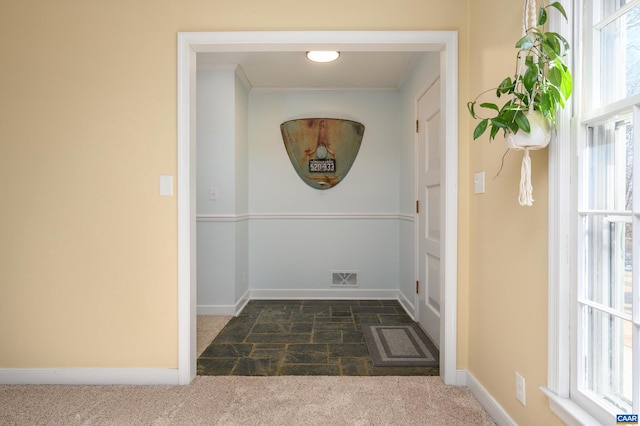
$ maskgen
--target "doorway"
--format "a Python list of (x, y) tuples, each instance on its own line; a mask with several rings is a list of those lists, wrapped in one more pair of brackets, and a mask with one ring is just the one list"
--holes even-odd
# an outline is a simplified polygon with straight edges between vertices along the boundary
[(441, 375), (446, 384), (456, 384), (456, 363), (457, 207), (457, 33), (420, 31), (398, 32), (389, 31), (377, 32), (245, 32), (223, 33), (179, 33), (178, 38), (178, 174), (177, 179), (178, 201), (178, 371), (180, 384), (189, 384), (196, 374), (196, 280), (195, 257), (195, 96), (196, 56), (198, 52), (235, 52), (258, 51), (265, 52), (300, 51), (331, 48), (343, 51), (409, 51), (440, 52), (440, 72), (443, 89), (442, 109), (447, 112), (444, 130), (446, 168), (443, 186), (445, 193), (443, 204), (449, 220), (442, 231), (447, 242), (442, 270), (444, 275), (442, 305), (441, 309), (443, 334), (441, 341)]

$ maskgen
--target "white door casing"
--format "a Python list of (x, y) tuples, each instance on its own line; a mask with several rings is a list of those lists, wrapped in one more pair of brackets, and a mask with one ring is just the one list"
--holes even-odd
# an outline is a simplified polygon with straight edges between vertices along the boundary
[(418, 288), (417, 319), (436, 346), (440, 348), (440, 331), (442, 283), (441, 256), (443, 243), (442, 238), (442, 176), (445, 167), (441, 153), (443, 152), (442, 122), (444, 118), (441, 113), (440, 92), (440, 79), (438, 78), (418, 100), (417, 179), (419, 211), (416, 216), (418, 226), (417, 245)]
[(178, 33), (177, 112), (178, 116), (177, 142), (178, 302), (178, 375), (180, 384), (189, 384), (196, 375), (195, 313), (196, 309), (195, 238), (195, 117), (196, 57), (198, 52), (229, 52), (260, 51), (264, 52), (299, 51), (333, 48), (344, 51), (411, 51), (440, 52), (440, 77), (443, 90), (442, 103), (446, 122), (442, 129), (445, 142), (446, 175), (441, 184), (445, 190), (443, 208), (446, 212), (442, 232), (446, 234), (442, 268), (444, 275), (444, 304), (441, 308), (440, 373), (446, 384), (458, 384), (456, 369), (457, 317), (457, 236), (458, 108), (458, 52), (457, 31), (269, 31), (264, 32), (206, 32)]

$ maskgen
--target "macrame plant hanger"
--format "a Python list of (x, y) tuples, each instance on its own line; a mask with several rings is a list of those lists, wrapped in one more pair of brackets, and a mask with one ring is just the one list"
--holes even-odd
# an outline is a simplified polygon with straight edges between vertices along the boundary
[[(529, 153), (529, 149), (540, 149), (534, 146), (510, 146), (511, 148), (524, 151), (521, 168), (521, 176), (519, 192), (519, 204), (522, 206), (533, 206), (533, 189), (531, 179), (531, 159)], [(524, 0), (523, 11), (522, 34), (523, 38), (527, 34), (527, 30), (537, 22), (537, 8), (535, 0)], [(525, 66), (525, 57), (519, 56), (519, 75), (523, 75)], [(529, 112), (533, 113), (533, 107), (531, 102)]]

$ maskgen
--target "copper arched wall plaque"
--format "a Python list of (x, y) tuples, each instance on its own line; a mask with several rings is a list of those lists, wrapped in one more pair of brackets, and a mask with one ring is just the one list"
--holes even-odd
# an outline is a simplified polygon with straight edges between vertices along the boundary
[(323, 190), (337, 185), (348, 173), (358, 153), (364, 133), (364, 125), (356, 121), (328, 118), (305, 118), (283, 122), (280, 127), (284, 143), (291, 162), (297, 173), (305, 183), (314, 188)]

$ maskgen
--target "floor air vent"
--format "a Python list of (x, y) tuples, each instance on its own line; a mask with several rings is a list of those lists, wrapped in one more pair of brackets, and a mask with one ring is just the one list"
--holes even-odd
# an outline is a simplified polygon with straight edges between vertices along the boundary
[(332, 286), (357, 286), (357, 272), (353, 271), (349, 271), (347, 272), (343, 271), (339, 272), (334, 271), (332, 274)]

